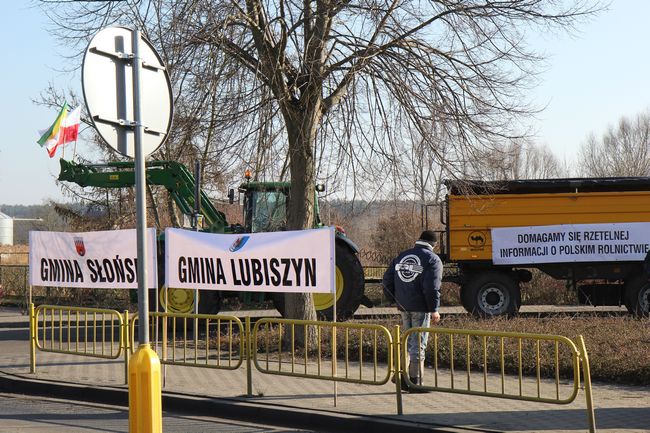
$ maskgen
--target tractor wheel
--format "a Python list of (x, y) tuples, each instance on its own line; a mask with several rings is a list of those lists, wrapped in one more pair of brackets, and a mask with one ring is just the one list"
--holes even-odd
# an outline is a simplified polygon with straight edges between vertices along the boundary
[[(194, 314), (195, 290), (191, 289), (178, 289), (170, 288), (166, 290), (162, 287), (159, 291), (159, 299), (160, 311), (166, 311), (172, 313)], [(199, 314), (218, 314), (221, 306), (221, 298), (219, 292), (214, 290), (198, 290), (199, 302), (199, 306), (198, 310)]]
[[(351, 318), (358, 308), (362, 301), (364, 295), (365, 283), (364, 275), (362, 266), (356, 254), (346, 245), (342, 243), (336, 243), (336, 264), (335, 268), (336, 296), (337, 320), (343, 321)], [(328, 294), (313, 294), (315, 308), (319, 317), (326, 320), (333, 320), (333, 296)]]
[[(342, 321), (350, 319), (352, 317), (363, 300), (365, 283), (363, 269), (357, 256), (349, 247), (342, 243), (336, 243), (336, 262), (335, 271), (337, 307), (337, 320)], [(333, 296), (330, 294), (313, 294), (313, 299), (317, 315), (322, 319), (329, 321), (333, 319)], [(284, 294), (280, 293), (275, 293), (272, 298), (275, 307), (284, 318), (285, 315)]]
[[(159, 291), (159, 311), (164, 312), (186, 314), (194, 314), (194, 306), (195, 290), (191, 289), (167, 289), (167, 294), (162, 287)], [(219, 291), (209, 290), (199, 290), (199, 314), (218, 314), (221, 307), (221, 297)], [(188, 332), (194, 329), (194, 320), (187, 320), (187, 330)], [(155, 311), (155, 304), (150, 302), (151, 311)], [(176, 319), (177, 324), (184, 323), (182, 319)], [(155, 295), (152, 289), (150, 299), (153, 299)], [(168, 303), (166, 297), (170, 298)], [(172, 326), (170, 321), (169, 326)]]
[(195, 295), (194, 290), (190, 289), (166, 288), (160, 288), (158, 293), (160, 310), (170, 313), (190, 314), (194, 312), (194, 299)]
[(513, 315), (518, 312), (521, 302), (521, 295), (519, 285), (512, 277), (504, 272), (492, 272), (478, 273), (465, 285), (461, 289), (461, 294), (462, 302), (467, 311), (479, 317), (488, 317), (502, 315)]
[(650, 281), (647, 275), (642, 274), (625, 281), (624, 303), (629, 312), (639, 317), (646, 317), (650, 316)]

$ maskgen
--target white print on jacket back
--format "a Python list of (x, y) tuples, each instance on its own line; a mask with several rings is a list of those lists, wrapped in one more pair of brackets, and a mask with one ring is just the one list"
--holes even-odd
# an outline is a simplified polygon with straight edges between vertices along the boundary
[(410, 254), (403, 257), (400, 262), (395, 265), (395, 269), (400, 279), (404, 282), (410, 282), (414, 280), (419, 275), (423, 272), (424, 269), (421, 265), (420, 258), (416, 255)]

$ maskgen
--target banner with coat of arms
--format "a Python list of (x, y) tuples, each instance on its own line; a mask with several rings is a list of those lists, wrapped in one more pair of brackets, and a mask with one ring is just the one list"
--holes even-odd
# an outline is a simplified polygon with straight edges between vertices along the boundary
[(333, 227), (325, 227), (319, 229), (246, 234), (215, 234), (170, 228), (165, 230), (165, 245), (166, 285), (174, 288), (219, 290), (311, 293), (333, 293), (335, 289), (335, 244)]
[[(31, 231), (29, 235), (29, 269), (30, 285), (35, 286), (94, 288), (122, 288), (129, 289), (138, 287), (137, 274), (137, 233), (135, 229), (122, 230), (100, 231), (79, 233), (63, 232)], [(148, 288), (155, 288), (157, 284), (157, 264), (156, 233), (154, 228), (148, 228), (147, 233), (148, 275)]]

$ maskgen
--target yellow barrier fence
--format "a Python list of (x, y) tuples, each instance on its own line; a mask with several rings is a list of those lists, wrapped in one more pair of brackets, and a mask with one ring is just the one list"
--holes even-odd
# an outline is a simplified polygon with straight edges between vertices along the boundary
[[(410, 328), (399, 337), (401, 351), (400, 361), (402, 366), (400, 373), (411, 388), (417, 390), (447, 392), (555, 404), (568, 404), (576, 400), (580, 387), (580, 366), (584, 369), (586, 400), (590, 431), (595, 431), (587, 353), (581, 336), (578, 341), (578, 346), (571, 340), (563, 336), (523, 333), (480, 331), (438, 328)], [(406, 348), (408, 339), (421, 340), (428, 334), (425, 356), (428, 367), (424, 366), (421, 358), (410, 360)], [(409, 377), (408, 363), (416, 362), (422, 384), (414, 384)]]
[[(150, 312), (150, 338), (152, 347), (159, 352), (161, 364), (211, 368), (216, 369), (236, 370), (240, 368), (245, 358), (245, 336), (244, 327), (240, 319), (234, 316), (220, 315)], [(130, 323), (131, 348), (135, 347), (137, 317), (133, 317)]]
[[(116, 310), (78, 307), (42, 305), (36, 308), (31, 303), (29, 307), (30, 317), (30, 371), (35, 374), (36, 368), (36, 350), (47, 352), (67, 354), (106, 359), (117, 359), (124, 354), (126, 363), (128, 356), (124, 344), (128, 330), (122, 314)], [(126, 312), (124, 317), (128, 317), (128, 312)]]
[[(252, 353), (254, 366), (262, 373), (372, 385), (382, 385), (388, 382), (392, 373), (392, 337), (390, 331), (381, 325), (350, 323), (342, 323), (266, 318), (257, 321), (254, 326), (252, 337)], [(310, 333), (313, 337), (306, 339), (307, 345), (300, 343), (305, 339), (298, 337)]]
[[(372, 385), (385, 385), (391, 378), (395, 379), (397, 414), (403, 414), (400, 382), (402, 377), (413, 390), (444, 392), (545, 403), (566, 404), (573, 402), (579, 393), (582, 371), (590, 432), (596, 432), (588, 357), (582, 337), (578, 337), (577, 344), (565, 337), (552, 335), (436, 328), (413, 328), (401, 333), (398, 325), (392, 333), (382, 325), (262, 318), (252, 325), (249, 318), (243, 323), (236, 316), (150, 312), (150, 333), (153, 349), (159, 352), (161, 364), (228, 370), (238, 370), (245, 360), (247, 394), (252, 397), (252, 375), (253, 365), (260, 373), (303, 378)], [(135, 346), (137, 318), (111, 310), (72, 307), (42, 306), (35, 308), (30, 304), (30, 332), (32, 369), (35, 373), (35, 350), (112, 359), (117, 359), (124, 353), (126, 378), (128, 374), (128, 358)], [(413, 384), (409, 377), (409, 360), (406, 348), (409, 340), (422, 338), (426, 332), (429, 338), (426, 347), (426, 366), (416, 359), (422, 384)]]

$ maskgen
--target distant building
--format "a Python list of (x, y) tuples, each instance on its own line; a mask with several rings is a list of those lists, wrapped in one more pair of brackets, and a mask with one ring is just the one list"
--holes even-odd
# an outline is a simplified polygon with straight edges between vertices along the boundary
[(14, 222), (13, 218), (1, 212), (0, 213), (0, 245), (14, 245), (14, 239), (13, 235), (14, 231)]

